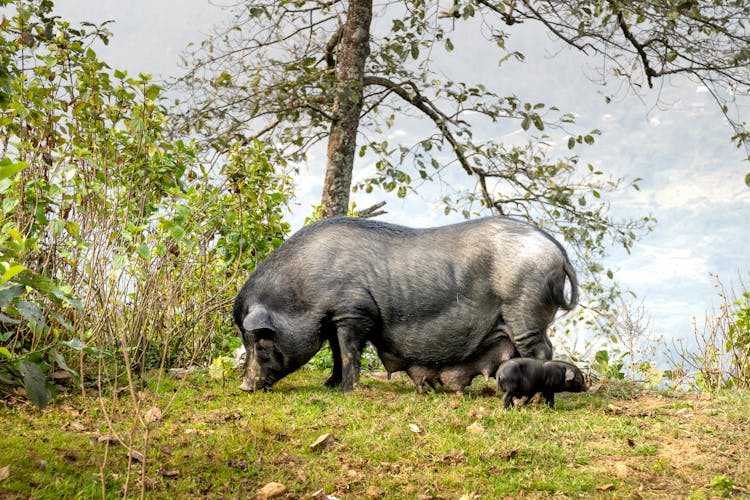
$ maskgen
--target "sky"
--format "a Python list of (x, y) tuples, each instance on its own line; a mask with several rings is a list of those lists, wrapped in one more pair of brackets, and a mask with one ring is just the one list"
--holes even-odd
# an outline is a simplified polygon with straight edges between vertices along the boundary
[[(690, 81), (656, 82), (660, 90), (641, 97), (614, 85), (605, 88), (593, 82), (597, 62), (539, 35), (535, 26), (521, 26), (508, 40), (509, 48), (525, 53), (526, 61), (506, 63), (501, 69), (497, 67), (498, 52), (476, 49), (487, 44), (476, 29), (454, 35), (455, 54), (444, 62), (446, 73), (455, 72), (465, 80), (477, 79), (504, 95), (515, 94), (529, 102), (544, 102), (575, 113), (580, 130), (600, 129), (602, 133), (594, 146), (579, 151), (582, 166), (591, 163), (616, 177), (641, 178), (640, 191), (626, 190), (609, 197), (612, 213), (621, 217), (638, 217), (649, 214), (658, 220), (655, 230), (640, 240), (629, 254), (614, 247), (605, 264), (613, 269), (622, 288), (634, 291), (649, 317), (652, 338), (692, 340), (694, 317), (701, 327), (706, 313), (719, 303), (712, 274), (718, 274), (726, 285), (750, 282), (750, 189), (743, 183), (750, 166), (730, 141), (731, 131), (705, 88)], [(180, 75), (179, 57), (188, 44), (203, 41), (214, 25), (229, 19), (229, 13), (207, 0), (56, 0), (56, 13), (73, 22), (115, 20), (108, 28), (115, 34), (108, 46), (94, 49), (113, 68), (152, 74), (157, 79)], [(434, 226), (460, 221), (458, 217), (445, 218), (438, 200), (441, 188), (434, 186), (404, 200), (375, 191), (371, 196), (359, 192), (352, 197), (361, 209), (385, 198), (389, 214), (380, 219), (412, 226)], [(297, 179), (296, 199), (289, 218), (293, 228), (299, 228), (313, 204), (318, 204), (322, 187), (324, 158), (313, 155)], [(511, 142), (518, 131), (505, 129), (485, 131)], [(393, 129), (391, 139), (408, 138), (415, 130)], [(354, 177), (362, 176), (368, 165), (357, 165)], [(605, 103), (604, 92), (616, 95), (610, 104)]]

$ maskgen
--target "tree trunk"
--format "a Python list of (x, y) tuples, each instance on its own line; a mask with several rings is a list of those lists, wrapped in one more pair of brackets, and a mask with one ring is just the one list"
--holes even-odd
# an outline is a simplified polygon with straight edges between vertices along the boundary
[(327, 164), (322, 199), (322, 217), (346, 215), (348, 209), (358, 126), (363, 103), (363, 84), (365, 63), (370, 52), (369, 40), (370, 26), (372, 18), (372, 0), (350, 0), (346, 19), (338, 53), (336, 76), (336, 86), (332, 114), (332, 120), (327, 153)]

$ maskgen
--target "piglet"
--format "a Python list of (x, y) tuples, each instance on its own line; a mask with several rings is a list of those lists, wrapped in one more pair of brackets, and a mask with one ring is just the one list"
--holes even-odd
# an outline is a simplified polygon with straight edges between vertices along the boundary
[(512, 406), (514, 398), (521, 398), (525, 405), (538, 392), (542, 393), (549, 407), (554, 408), (554, 393), (566, 391), (571, 392), (583, 392), (588, 389), (581, 371), (574, 365), (568, 362), (553, 360), (547, 361), (529, 358), (515, 358), (504, 362), (499, 367), (496, 373), (498, 391), (504, 391), (503, 406), (507, 409)]

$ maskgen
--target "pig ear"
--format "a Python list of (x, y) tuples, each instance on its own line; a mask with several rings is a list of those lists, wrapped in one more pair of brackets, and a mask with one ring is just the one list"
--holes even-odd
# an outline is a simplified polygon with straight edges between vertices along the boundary
[(574, 371), (570, 368), (566, 368), (565, 377), (565, 382), (569, 382), (574, 380), (575, 376), (575, 375)]
[(274, 332), (274, 329), (268, 312), (263, 306), (252, 308), (245, 317), (242, 324), (244, 331), (249, 333), (261, 330)]

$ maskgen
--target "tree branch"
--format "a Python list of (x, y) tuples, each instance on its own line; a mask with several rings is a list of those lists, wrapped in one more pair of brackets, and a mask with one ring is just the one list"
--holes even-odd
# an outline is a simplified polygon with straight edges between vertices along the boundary
[(651, 67), (643, 45), (639, 43), (635, 36), (630, 31), (625, 21), (621, 10), (617, 10), (617, 18), (618, 24), (626, 39), (631, 43), (638, 53), (641, 59), (647, 79), (647, 81), (649, 88), (653, 88), (652, 78), (657, 75), (655, 71)]
[[(443, 137), (449, 142), (460, 165), (468, 174), (478, 178), (481, 187), (484, 200), (488, 208), (495, 207), (486, 186), (485, 177), (486, 172), (482, 169), (477, 168), (470, 163), (464, 152), (463, 146), (456, 138), (448, 126), (450, 119), (442, 113), (438, 109), (431, 101), (420, 94), (416, 85), (412, 82), (407, 82), (402, 85), (382, 77), (369, 75), (364, 78), (364, 86), (374, 85), (386, 88), (409, 103), (429, 117), (440, 131)], [(407, 85), (412, 88), (412, 92), (406, 90), (403, 85)]]

